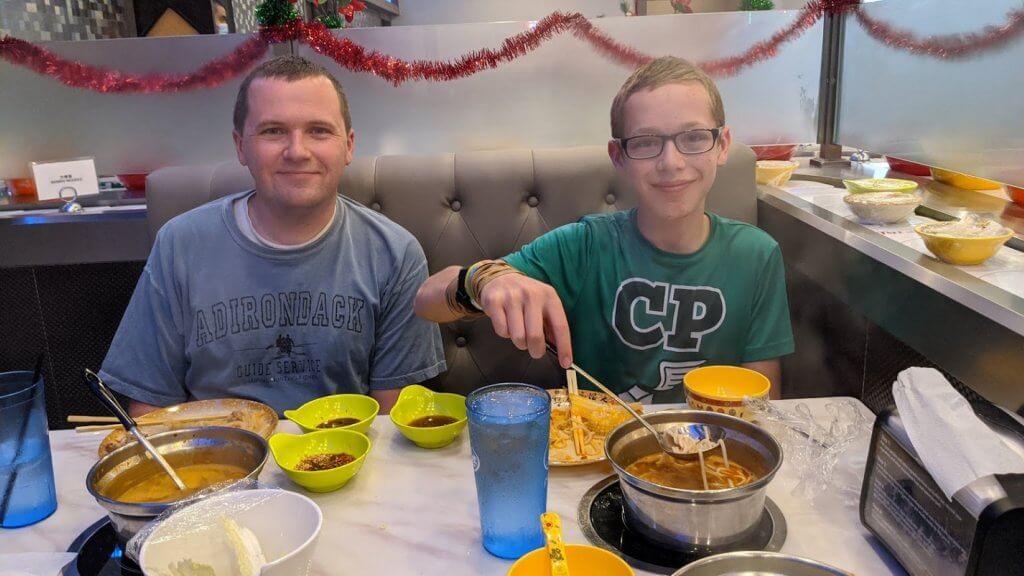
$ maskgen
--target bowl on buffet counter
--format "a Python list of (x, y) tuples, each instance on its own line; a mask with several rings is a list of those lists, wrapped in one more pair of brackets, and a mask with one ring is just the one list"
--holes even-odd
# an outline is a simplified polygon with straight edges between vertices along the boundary
[(863, 221), (870, 223), (889, 224), (902, 221), (912, 214), (921, 203), (921, 198), (916, 194), (909, 194), (902, 192), (876, 192), (874, 193), (850, 194), (844, 196), (843, 200), (854, 214)]
[(790, 160), (760, 160), (756, 162), (756, 180), (758, 184), (762, 184), (776, 186), (780, 186), (788, 182), (794, 172), (799, 166), (798, 162)]
[(758, 161), (767, 160), (790, 161), (798, 146), (797, 144), (772, 144), (770, 145), (750, 145), (751, 149), (753, 150)]
[(1021, 206), (1024, 206), (1024, 188), (1022, 188), (1011, 186), (1007, 186), (1007, 191), (1008, 195), (1013, 202)]
[(891, 171), (900, 172), (906, 174), (918, 176), (931, 176), (929, 167), (925, 165), (894, 157), (886, 156), (886, 160), (889, 165)]
[(146, 178), (148, 174), (144, 172), (142, 173), (134, 173), (118, 174), (117, 178), (126, 189), (132, 191), (144, 191), (146, 187)]
[(936, 168), (931, 168), (931, 173), (934, 180), (955, 187), (970, 190), (999, 190), (1002, 186), (1000, 183), (990, 180), (972, 176), (957, 172)]
[(14, 196), (34, 196), (38, 193), (33, 178), (15, 178), (7, 180), (7, 184)]
[(917, 182), (910, 180), (890, 178), (869, 178), (867, 179), (844, 180), (844, 185), (851, 194), (890, 192), (912, 193), (917, 190), (918, 186)]
[(107, 512), (120, 542), (126, 542), (148, 523), (169, 508), (187, 501), (197, 501), (236, 483), (253, 486), (269, 455), (267, 442), (259, 435), (244, 429), (221, 427), (204, 427), (175, 430), (152, 435), (147, 438), (174, 469), (190, 489), (180, 493), (159, 466), (137, 442), (132, 442), (100, 458), (88, 472), (86, 480), (87, 490)]
[(708, 489), (704, 489), (699, 460), (679, 460), (664, 453), (653, 436), (638, 422), (632, 419), (622, 424), (609, 434), (605, 442), (606, 452), (620, 481), (623, 498), (623, 519), (628, 527), (647, 539), (672, 549), (700, 546), (712, 547), (734, 543), (748, 536), (756, 526), (764, 511), (766, 489), (779, 469), (783, 459), (782, 447), (767, 431), (743, 419), (713, 412), (693, 410), (667, 410), (644, 416), (657, 431), (669, 433), (690, 425), (709, 425), (721, 427), (725, 432), (724, 442), (726, 453), (719, 446), (705, 451), (703, 459)]
[(981, 264), (996, 254), (1001, 246), (1014, 236), (1014, 232), (995, 222), (970, 215), (958, 221), (921, 224), (915, 227), (915, 231), (923, 240), (927, 249), (942, 261), (956, 265), (976, 265)]

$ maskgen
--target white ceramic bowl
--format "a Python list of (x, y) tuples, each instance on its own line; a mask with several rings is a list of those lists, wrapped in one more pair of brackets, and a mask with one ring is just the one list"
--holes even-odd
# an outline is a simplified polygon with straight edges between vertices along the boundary
[(874, 192), (872, 193), (854, 193), (846, 195), (843, 199), (853, 213), (866, 222), (886, 224), (899, 222), (910, 216), (921, 202), (921, 198), (917, 194), (901, 192)]
[(322, 512), (312, 500), (300, 494), (278, 489), (259, 489), (219, 494), (200, 501), (169, 517), (156, 527), (143, 544), (139, 556), (139, 563), (145, 575), (156, 575), (170, 565), (186, 559), (213, 567), (217, 574), (231, 574), (236, 572), (235, 556), (231, 551), (223, 525), (223, 517), (228, 516), (240, 526), (251, 530), (258, 540), (267, 563), (262, 567), (261, 576), (302, 576), (311, 573), (312, 558), (323, 520)]

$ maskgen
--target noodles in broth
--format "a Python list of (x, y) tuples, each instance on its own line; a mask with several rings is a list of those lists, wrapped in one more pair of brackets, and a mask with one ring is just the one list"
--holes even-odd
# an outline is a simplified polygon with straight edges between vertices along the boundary
[[(627, 466), (626, 471), (636, 477), (658, 485), (673, 488), (691, 490), (704, 490), (704, 487), (699, 460), (680, 460), (661, 451), (638, 459)], [(709, 490), (714, 490), (738, 487), (754, 482), (758, 478), (750, 470), (730, 459), (727, 463), (719, 453), (703, 457)]]

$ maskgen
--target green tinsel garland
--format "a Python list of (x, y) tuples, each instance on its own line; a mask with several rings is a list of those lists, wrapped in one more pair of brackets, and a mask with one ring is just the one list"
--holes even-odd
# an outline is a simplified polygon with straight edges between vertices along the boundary
[(774, 8), (774, 3), (770, 0), (743, 0), (742, 6), (742, 10), (752, 11), (753, 10), (770, 10)]
[(265, 0), (256, 7), (255, 15), (258, 23), (262, 26), (273, 26), (286, 24), (300, 18), (299, 13), (295, 5), (288, 0)]
[(344, 24), (342, 19), (336, 16), (332, 15), (326, 15), (324, 16), (318, 16), (316, 20), (324, 24), (325, 27), (332, 29), (343, 28)]

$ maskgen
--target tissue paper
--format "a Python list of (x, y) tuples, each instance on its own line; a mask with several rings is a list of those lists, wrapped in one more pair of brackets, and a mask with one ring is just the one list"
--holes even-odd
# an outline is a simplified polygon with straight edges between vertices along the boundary
[(893, 394), (901, 419), (913, 446), (923, 464), (947, 498), (951, 500), (957, 491), (977, 479), (996, 474), (1024, 473), (1024, 459), (1006, 444), (1003, 439), (976, 416), (968, 401), (935, 369), (914, 367), (901, 372), (893, 386)]

